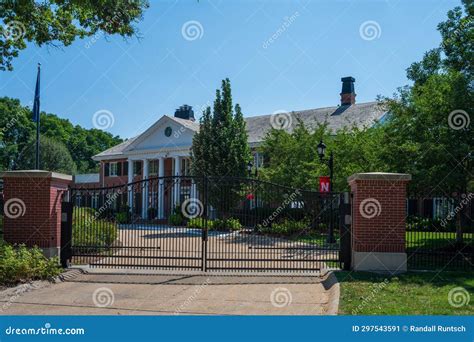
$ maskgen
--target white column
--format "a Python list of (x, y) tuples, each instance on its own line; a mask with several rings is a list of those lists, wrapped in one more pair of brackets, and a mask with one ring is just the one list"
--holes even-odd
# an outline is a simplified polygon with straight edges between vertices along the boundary
[[(128, 160), (128, 182), (129, 184), (133, 182), (133, 160), (129, 159)], [(132, 207), (133, 209), (133, 190), (131, 186), (129, 186), (128, 189), (128, 206), (129, 206), (131, 211), (133, 212)]]
[[(175, 206), (179, 204), (180, 192), (180, 180), (179, 178), (175, 178), (174, 187), (174, 195), (173, 206)], [(177, 156), (175, 157), (174, 158), (175, 172), (175, 176), (180, 176), (181, 174), (181, 157)]]
[[(148, 202), (148, 183), (149, 182), (145, 181), (143, 182), (142, 183), (142, 217), (143, 219), (147, 219)], [(147, 180), (149, 177), (149, 163), (148, 159), (143, 159), (143, 175), (142, 180)]]
[(197, 188), (196, 184), (193, 177), (192, 179), (191, 177), (191, 184), (190, 197), (194, 199), (195, 199), (199, 198), (197, 196)]
[(162, 219), (164, 218), (164, 179), (163, 181), (164, 173), (164, 158), (160, 156), (159, 161), (159, 167), (158, 174), (159, 178), (158, 197), (158, 208), (159, 218)]

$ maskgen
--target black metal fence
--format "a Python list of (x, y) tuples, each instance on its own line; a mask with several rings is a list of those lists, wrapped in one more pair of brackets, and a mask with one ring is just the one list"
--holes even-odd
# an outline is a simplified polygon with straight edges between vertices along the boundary
[(153, 178), (114, 187), (71, 190), (71, 201), (73, 205), (71, 259), (72, 263), (106, 267), (112, 267), (248, 271), (275, 271), (284, 272), (317, 271), (324, 268), (341, 266), (340, 254), (340, 237), (341, 221), (339, 217), (340, 194), (295, 189), (254, 179), (223, 177), (204, 178), (180, 176), (174, 177)]
[(407, 200), (407, 212), (406, 247), (409, 269), (438, 270), (474, 270), (474, 209), (472, 205), (474, 194), (470, 193), (458, 197), (436, 196), (422, 196), (412, 197)]

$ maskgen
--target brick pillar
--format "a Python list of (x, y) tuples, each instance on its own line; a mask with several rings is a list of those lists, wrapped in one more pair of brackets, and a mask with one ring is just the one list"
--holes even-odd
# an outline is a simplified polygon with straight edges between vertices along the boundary
[(352, 206), (352, 268), (357, 271), (378, 271), (394, 273), (399, 272), (405, 272), (407, 268), (406, 264), (407, 258), (405, 250), (406, 214), (406, 187), (412, 176), (408, 174), (380, 173), (358, 173), (349, 177), (348, 181), (353, 195)]
[(72, 180), (72, 176), (52, 172), (37, 170), (29, 170), (25, 171), (11, 171), (0, 173), (0, 177), (4, 179), (4, 241), (14, 244), (24, 244), (30, 247), (37, 246), (43, 249), (45, 256), (50, 257), (59, 255), (61, 230), (61, 208), (62, 196), (67, 189)]

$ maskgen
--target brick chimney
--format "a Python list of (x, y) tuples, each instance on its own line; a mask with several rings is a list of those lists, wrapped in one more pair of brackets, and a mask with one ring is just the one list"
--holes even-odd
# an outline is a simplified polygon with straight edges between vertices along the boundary
[(350, 105), (355, 104), (355, 98), (356, 96), (354, 88), (354, 84), (355, 80), (354, 78), (349, 76), (350, 77), (345, 77), (341, 78), (342, 84), (342, 92), (340, 93), (341, 97), (341, 105)]
[(179, 107), (175, 112), (174, 116), (178, 118), (194, 121), (195, 121), (194, 114), (194, 110), (193, 112), (192, 106), (189, 106), (185, 104), (185, 105)]

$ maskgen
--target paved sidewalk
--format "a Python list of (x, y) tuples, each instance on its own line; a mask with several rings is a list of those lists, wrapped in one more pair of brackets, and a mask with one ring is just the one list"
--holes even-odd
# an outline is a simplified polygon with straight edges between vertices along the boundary
[(333, 314), (337, 311), (337, 305), (339, 294), (339, 287), (333, 275), (322, 277), (260, 276), (245, 276), (198, 274), (149, 274), (119, 270), (92, 269), (85, 272), (69, 271), (64, 280), (56, 283), (42, 282), (39, 287), (27, 291), (11, 289), (0, 292), (0, 314), (7, 315), (170, 315), (178, 314), (197, 315), (310, 315)]

